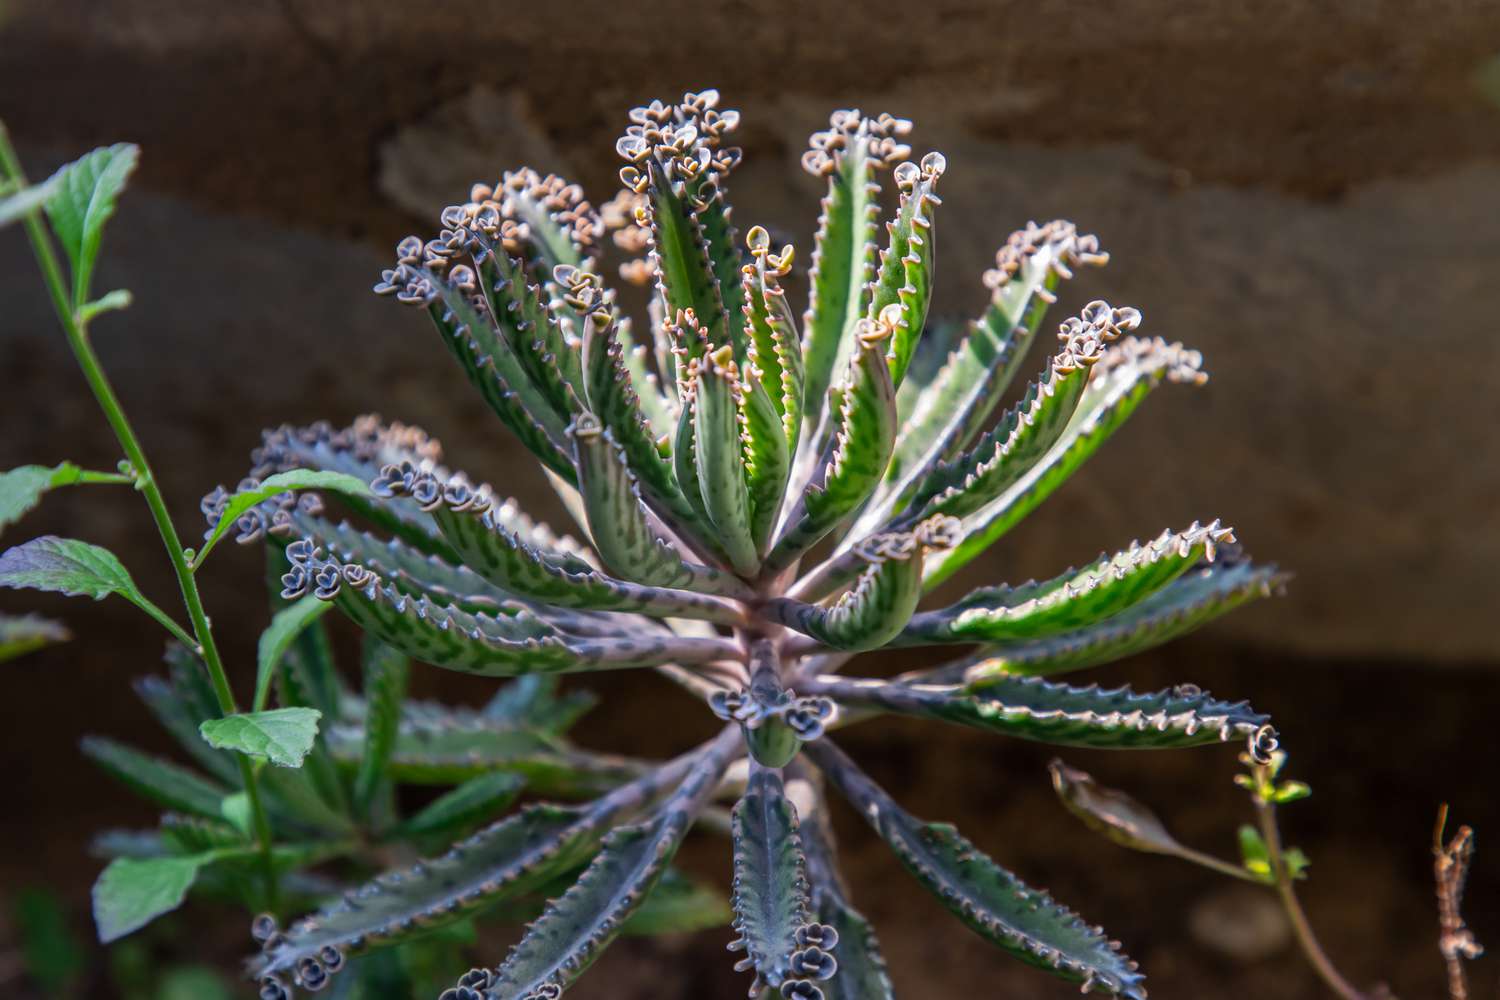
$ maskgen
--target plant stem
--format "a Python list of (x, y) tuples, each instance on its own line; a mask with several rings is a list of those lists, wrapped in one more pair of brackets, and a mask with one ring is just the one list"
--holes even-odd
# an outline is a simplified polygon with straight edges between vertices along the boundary
[[(88, 338), (87, 332), (69, 301), (62, 271), (38, 209), (25, 215), (24, 226), (65, 336), (90, 388), (134, 472), (136, 485), (144, 496), (178, 580), (198, 653), (207, 667), (220, 711), (227, 716), (238, 711), (188, 560), (148, 460)], [(278, 897), (277, 883), (271, 856), (272, 834), (260, 797), (256, 775), (247, 757), (236, 754), (237, 761), (248, 798), (262, 858), (268, 906), (274, 908)], [(4, 127), (0, 124), (0, 173), (21, 187), (27, 182)]]
[(1345, 1000), (1369, 1000), (1366, 996), (1351, 984), (1338, 972), (1318, 941), (1295, 893), (1294, 882), (1286, 866), (1281, 839), (1275, 816), (1274, 805), (1258, 795), (1251, 795), (1261, 835), (1265, 843), (1275, 881), (1275, 887), (1300, 947), (1318, 975), (1328, 987)]

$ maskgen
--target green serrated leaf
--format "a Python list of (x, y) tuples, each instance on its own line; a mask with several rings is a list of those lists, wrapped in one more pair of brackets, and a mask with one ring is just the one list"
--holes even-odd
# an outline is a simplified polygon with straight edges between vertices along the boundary
[(791, 973), (791, 958), (799, 948), (798, 931), (807, 924), (810, 906), (806, 868), (796, 811), (786, 796), (782, 780), (775, 770), (756, 766), (744, 794), (733, 811), (734, 869), (732, 904), (735, 915), (734, 928), (740, 936), (729, 948), (746, 951), (746, 964), (756, 972), (752, 995), (765, 988), (779, 988)]
[(34, 615), (15, 616), (0, 614), (0, 663), (13, 659), (49, 645), (70, 640), (72, 634), (60, 623)]
[(735, 572), (744, 577), (752, 577), (759, 567), (759, 554), (752, 534), (751, 503), (740, 420), (740, 405), (744, 392), (730, 346), (726, 345), (699, 359), (693, 388), (694, 450), (697, 478), (706, 512)]
[(211, 747), (236, 751), (256, 759), (268, 760), (276, 766), (299, 768), (312, 748), (318, 732), (318, 723), (322, 713), (311, 708), (294, 707), (232, 715), (203, 722), (199, 730)]
[(887, 307), (899, 308), (888, 356), (893, 386), (901, 386), (925, 324), (931, 294), (934, 246), (933, 217), (940, 200), (935, 193), (936, 182), (946, 168), (946, 159), (939, 153), (929, 153), (917, 164), (901, 164), (896, 168), (895, 179), (901, 196), (896, 217), (889, 226), (889, 244), (881, 254), (880, 265), (871, 286), (871, 297), (866, 316), (874, 321)]
[(693, 757), (692, 771), (677, 791), (659, 808), (654, 817), (637, 825), (615, 828), (575, 885), (547, 907), (495, 973), (487, 997), (520, 997), (548, 985), (564, 987), (578, 977), (621, 930), (659, 882), (697, 813), (714, 789), (739, 741), (737, 730), (731, 729)]
[(500, 771), (492, 771), (471, 779), (436, 799), (400, 825), (397, 831), (402, 837), (422, 837), (451, 832), (475, 825), (503, 812), (517, 799), (525, 785), (525, 779), (519, 775)]
[(71, 264), (73, 276), (72, 302), (76, 309), (87, 301), (105, 224), (115, 211), (117, 200), (139, 159), (139, 149), (135, 145), (122, 143), (100, 148), (63, 167), (46, 183), (57, 185), (46, 204), (46, 210), (54, 230)]
[(1133, 542), (1130, 548), (1111, 556), (1105, 555), (1080, 570), (1071, 570), (1045, 582), (975, 590), (953, 606), (916, 615), (895, 642), (902, 645), (950, 642), (990, 642), (1038, 638), (1088, 626), (1118, 614), (1150, 597), (1197, 564), (1214, 561), (1219, 545), (1234, 543), (1232, 532), (1216, 520), (1204, 527), (1195, 522), (1183, 532), (1166, 532), (1145, 546)]
[(81, 750), (107, 772), (144, 796), (167, 808), (215, 819), (219, 818), (221, 803), (228, 790), (184, 768), (165, 760), (151, 756), (109, 739), (90, 736), (82, 741)]
[(374, 498), (366, 482), (346, 473), (306, 469), (276, 473), (266, 478), (259, 486), (237, 492), (229, 497), (215, 525), (206, 535), (204, 545), (195, 557), (194, 568), (201, 566), (208, 555), (224, 536), (247, 511), (265, 501), (285, 493), (303, 490), (331, 490), (351, 497), (369, 500)]
[(1132, 962), (1101, 932), (1042, 892), (1029, 886), (997, 864), (949, 824), (925, 823), (905, 812), (828, 740), (824, 739), (808, 745), (805, 752), (879, 834), (914, 877), (974, 931), (1022, 960), (1067, 979), (1132, 1000), (1144, 1000), (1141, 975)]
[(985, 667), (973, 668), (968, 686), (825, 679), (807, 687), (808, 691), (830, 696), (847, 705), (879, 708), (981, 728), (1007, 735), (1061, 745), (1127, 749), (1157, 749), (1194, 746), (1248, 737), (1267, 724), (1268, 716), (1256, 712), (1245, 702), (1228, 703), (1190, 686), (1140, 694), (1129, 688), (1101, 689), (1096, 685), (1076, 687), (1035, 678), (991, 673)]
[(353, 797), (356, 809), (367, 817), (371, 817), (378, 798), (389, 791), (388, 764), (396, 743), (410, 670), (410, 662), (405, 656), (375, 639), (367, 637), (363, 657), (363, 690), (366, 701), (364, 751), (354, 778)]
[[(973, 513), (964, 515), (964, 539), (950, 551), (931, 561), (926, 570), (925, 589), (931, 590), (998, 540), (1065, 482), (1128, 418), (1136, 408), (1163, 380), (1197, 385), (1207, 379), (1201, 370), (1201, 356), (1176, 344), (1130, 337), (1112, 346), (1094, 367), (1086, 392), (1078, 401), (1071, 421), (1052, 445), (1000, 493)], [(1015, 466), (1004, 460), (991, 463), (997, 476), (1004, 466), (1008, 474)]]
[(127, 935), (181, 905), (203, 866), (213, 858), (211, 854), (143, 859), (118, 858), (109, 864), (94, 885), (92, 893), (94, 917), (100, 942), (107, 944)]
[[(1241, 558), (1222, 558), (1211, 565), (1189, 571), (1154, 594), (1125, 611), (1094, 625), (1040, 639), (1026, 640), (984, 649), (985, 673), (998, 674), (1048, 676), (1098, 665), (1153, 647), (1191, 631), (1250, 600), (1270, 596), (1288, 577), (1274, 566), (1262, 566)], [(953, 666), (932, 672), (928, 680), (957, 680)], [(956, 671), (961, 676), (972, 664)]]
[(329, 610), (331, 605), (309, 594), (275, 614), (270, 624), (259, 638), (257, 653), (257, 676), (252, 711), (261, 712), (267, 704), (271, 685), (277, 670), (288, 650), (303, 631)]
[(287, 974), (300, 962), (331, 947), (347, 958), (401, 943), (457, 921), (483, 907), (528, 894), (590, 858), (610, 828), (652, 802), (686, 774), (691, 757), (657, 771), (583, 808), (532, 805), (454, 845), (448, 852), (365, 884), (312, 916), (289, 925), (277, 942), (254, 960), (251, 971), (257, 976)]
[(837, 868), (834, 841), (828, 820), (826, 798), (820, 794), (817, 809), (803, 821), (801, 828), (807, 861), (814, 918), (832, 929), (838, 938), (832, 949), (838, 964), (836, 976), (821, 985), (826, 1000), (894, 1000), (893, 988), (877, 938), (868, 920), (854, 908), (848, 898)]

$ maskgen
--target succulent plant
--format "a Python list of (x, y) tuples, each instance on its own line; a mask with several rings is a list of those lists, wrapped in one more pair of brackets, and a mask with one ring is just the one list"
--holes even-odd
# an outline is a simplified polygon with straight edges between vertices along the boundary
[[(874, 936), (838, 875), (825, 794), (830, 786), (850, 801), (916, 878), (972, 930), (1014, 955), (1100, 993), (1144, 997), (1141, 972), (1104, 933), (1000, 866), (952, 827), (912, 817), (835, 746), (832, 730), (894, 712), (1067, 746), (1170, 749), (1238, 739), (1263, 758), (1276, 744), (1266, 716), (1188, 685), (1151, 693), (1052, 680), (1166, 641), (1279, 586), (1278, 570), (1248, 562), (1219, 521), (1174, 530), (1041, 582), (985, 587), (944, 606), (922, 608), (923, 597), (991, 546), (1066, 480), (1159, 384), (1206, 381), (1197, 352), (1137, 333), (1142, 314), (1095, 300), (1061, 323), (1040, 375), (1000, 408), (1062, 280), (1108, 256), (1067, 221), (1026, 225), (999, 248), (983, 315), (960, 330), (928, 322), (942, 154), (909, 161), (909, 121), (838, 110), (801, 161), (826, 185), (800, 322), (786, 293), (803, 275), (759, 225), (738, 236), (725, 195), (741, 151), (727, 142), (739, 119), (711, 90), (635, 109), (618, 144), (624, 190), (598, 212), (575, 185), (521, 169), (443, 211), (437, 237), (404, 239), (374, 290), (425, 312), (474, 388), (537, 460), (576, 523), (576, 536), (531, 519), (501, 493), (444, 466), (438, 444), (417, 430), (367, 417), (340, 432), (323, 425), (267, 432), (242, 493), (273, 474), (309, 468), (358, 476), (372, 488), (349, 502), (390, 540), (329, 520), (286, 495), (243, 513), (240, 536), (285, 547), (284, 597), (327, 600), (384, 645), (436, 667), (495, 677), (648, 667), (683, 686), (726, 724), (716, 739), (619, 784), (586, 806), (532, 805), (470, 837), (439, 858), (390, 875), (269, 937), (254, 969), (268, 999), (320, 985), (345, 959), (542, 886), (583, 866), (498, 967), (468, 972), (443, 1000), (556, 998), (651, 896), (678, 847), (717, 796), (738, 795), (732, 814), (734, 930), (752, 995), (872, 999), (893, 994)], [(888, 679), (846, 677), (840, 670), (861, 651), (933, 644), (968, 648), (960, 660)], [(602, 258), (607, 235), (633, 258), (619, 269), (624, 281), (650, 286), (650, 322), (632, 325), (606, 287)], [(882, 228), (882, 179), (895, 184), (895, 209)], [(212, 524), (228, 503), (222, 492), (205, 503)]]

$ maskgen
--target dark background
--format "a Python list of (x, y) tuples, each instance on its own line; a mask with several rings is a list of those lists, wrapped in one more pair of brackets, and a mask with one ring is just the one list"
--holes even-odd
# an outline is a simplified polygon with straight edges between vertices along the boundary
[[(1302, 895), (1331, 953), (1357, 983), (1387, 980), (1404, 999), (1442, 995), (1427, 846), (1439, 801), (1479, 829), (1480, 856), (1466, 907), (1478, 936), (1500, 948), (1500, 807), (1495, 796), (1500, 462), (1496, 282), (1500, 269), (1500, 8), (1491, 3), (1050, 3), (493, 4), (7, 0), (0, 2), (0, 109), (34, 178), (98, 143), (141, 143), (142, 167), (107, 237), (98, 286), (132, 288), (136, 306), (96, 324), (97, 343), (185, 530), (197, 530), (197, 497), (242, 475), (260, 426), (377, 411), (438, 434), (452, 460), (548, 515), (550, 491), (464, 383), (422, 321), (368, 294), (397, 237), (431, 230), (436, 209), (520, 162), (582, 181), (598, 204), (616, 190), (614, 143), (628, 106), (714, 84), (742, 113), (747, 162), (732, 181), (737, 222), (785, 232), (807, 261), (820, 186), (796, 167), (807, 137), (838, 106), (915, 118), (914, 147), (945, 151), (936, 314), (964, 319), (984, 302), (978, 277), (1005, 234), (1030, 218), (1068, 217), (1099, 236), (1116, 260), (1072, 283), (1056, 315), (1098, 295), (1143, 309), (1147, 331), (1203, 349), (1213, 380), (1202, 391), (1161, 391), (1094, 461), (986, 561), (985, 578), (1026, 579), (1201, 517), (1223, 516), (1253, 553), (1297, 572), (1286, 597), (1235, 614), (1172, 648), (1100, 671), (1099, 679), (1150, 686), (1190, 680), (1272, 712), (1313, 799), (1285, 810), (1286, 833), (1315, 863)], [(1169, 860), (1128, 854), (1087, 834), (1052, 801), (1044, 748), (927, 726), (883, 725), (850, 732), (847, 744), (918, 815), (952, 819), (996, 857), (1104, 924), (1147, 969), (1153, 997), (1296, 998), (1323, 995), (1289, 948), (1234, 958), (1268, 915), (1264, 900)], [(165, 750), (128, 684), (154, 667), (163, 637), (131, 607), (3, 594), (0, 607), (65, 617), (77, 640), (6, 666), (0, 693), (4, 823), (0, 825), (0, 912), (27, 885), (61, 891), (78, 932), (87, 935), (92, 831), (152, 822), (151, 812), (80, 759), (79, 734), (99, 731)], [(118, 456), (57, 331), (19, 230), (0, 231), (0, 468), (65, 459), (108, 469)], [(859, 903), (880, 929), (900, 995), (925, 1000), (981, 989), (986, 996), (1062, 998), (1073, 991), (1009, 961), (947, 919), (847, 813), (840, 824)], [(1248, 807), (1232, 783), (1232, 749), (1154, 755), (1067, 754), (1068, 760), (1160, 807), (1185, 841), (1227, 854)], [(617, 946), (571, 994), (583, 999), (732, 996), (745, 987), (720, 950), (727, 934)], [(55, 494), (4, 541), (60, 532), (112, 547), (163, 606), (175, 606), (170, 577), (145, 511), (133, 496), (101, 487)], [(589, 745), (669, 754), (696, 733), (696, 711), (665, 683), (634, 677), (591, 682), (609, 697), (579, 731)], [(259, 557), (225, 548), (204, 575), (207, 601), (239, 688), (248, 689), (263, 610)], [(238, 919), (204, 907), (149, 947), (231, 969), (251, 944)], [(0, 921), (0, 993), (26, 995), (13, 928)], [(419, 690), (479, 701), (486, 685), (426, 670)], [(1493, 957), (1473, 966), (1476, 997), (1500, 995)], [(102, 955), (90, 955), (92, 995), (111, 996)], [(698, 867), (728, 878), (728, 859), (706, 851)], [(1228, 932), (1200, 929), (1227, 906)]]

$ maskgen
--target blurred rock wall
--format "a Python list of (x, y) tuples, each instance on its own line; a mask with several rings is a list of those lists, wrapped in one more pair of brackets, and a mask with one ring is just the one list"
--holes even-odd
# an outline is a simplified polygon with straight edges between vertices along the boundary
[[(738, 222), (787, 234), (807, 261), (820, 186), (796, 166), (807, 136), (838, 106), (915, 118), (914, 146), (945, 151), (936, 314), (962, 320), (984, 303), (978, 277), (1004, 235), (1029, 218), (1067, 217), (1099, 235), (1115, 261), (1072, 282), (1059, 311), (1099, 296), (1144, 310), (1147, 331), (1203, 349), (1213, 380), (1203, 390), (1163, 389), (1086, 469), (969, 579), (1042, 575), (1195, 518), (1223, 517), (1252, 552), (1297, 571), (1287, 599), (1226, 618), (1209, 634), (1313, 655), (1493, 662), (1500, 643), (1490, 623), (1500, 562), (1500, 336), (1488, 297), (1500, 276), (1500, 107), (1488, 97), (1500, 53), (1500, 6), (1475, 2), (1410, 7), (1380, 0), (1328, 10), (1291, 0), (1246, 4), (933, 3), (900, 5), (791, 2), (524, 5), (253, 2), (231, 6), (174, 0), (10, 0), (0, 4), (0, 112), (36, 175), (93, 144), (129, 138), (145, 149), (139, 181), (109, 233), (101, 281), (135, 291), (136, 307), (97, 326), (101, 348), (185, 518), (207, 487), (239, 478), (260, 425), (379, 411), (438, 433), (455, 464), (495, 479), (533, 506), (550, 502), (540, 476), (514, 474), (518, 452), (463, 383), (419, 317), (374, 299), (368, 291), (397, 236), (432, 228), (435, 209), (513, 164), (567, 172), (603, 202), (615, 191), (613, 141), (631, 104), (713, 84), (743, 113), (747, 161), (732, 183)], [(101, 430), (58, 338), (18, 232), (0, 233), (1, 465), (108, 456)], [(106, 519), (88, 537), (147, 553), (153, 543)]]

